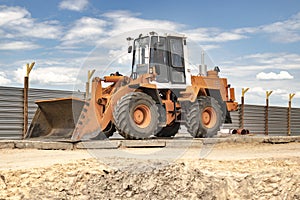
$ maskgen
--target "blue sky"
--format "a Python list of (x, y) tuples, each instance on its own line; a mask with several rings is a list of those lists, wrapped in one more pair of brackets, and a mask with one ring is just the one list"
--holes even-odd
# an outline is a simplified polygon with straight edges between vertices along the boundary
[[(265, 91), (274, 90), (269, 102), (273, 105), (287, 105), (288, 93), (297, 93), (293, 100), (293, 105), (300, 107), (300, 91), (299, 87), (300, 61), (300, 0), (264, 0), (240, 1), (236, 0), (220, 1), (158, 1), (74, 0), (53, 0), (49, 1), (31, 0), (0, 0), (0, 85), (21, 87), (23, 82), (24, 70), (26, 63), (37, 62), (30, 76), (30, 86), (36, 88), (42, 88), (83, 90), (87, 70), (96, 68), (96, 76), (102, 76), (117, 70), (122, 71), (126, 74), (130, 69), (130, 55), (126, 54), (127, 43), (124, 39), (128, 36), (136, 37), (139, 33), (135, 30), (151, 30), (162, 29), (185, 34), (192, 42), (204, 48), (214, 63), (221, 68), (221, 76), (227, 77), (232, 86), (236, 88), (237, 97), (239, 101), (242, 87), (249, 87), (250, 91), (246, 95), (246, 103), (257, 104), (265, 104)], [(191, 49), (197, 55), (197, 49)], [(194, 65), (199, 64), (196, 58)]]

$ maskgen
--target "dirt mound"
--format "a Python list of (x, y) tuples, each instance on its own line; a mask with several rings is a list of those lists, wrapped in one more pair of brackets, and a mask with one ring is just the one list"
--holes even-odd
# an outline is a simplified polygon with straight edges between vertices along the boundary
[(235, 161), (191, 160), (184, 160), (168, 165), (164, 163), (146, 161), (142, 164), (149, 167), (144, 171), (141, 170), (135, 171), (141, 163), (132, 161), (137, 165), (131, 165), (130, 170), (116, 169), (109, 167), (94, 159), (88, 159), (75, 161), (65, 164), (56, 164), (50, 167), (16, 170), (4, 170), (0, 171), (0, 199), (271, 199), (300, 199), (300, 158), (291, 158), (289, 159), (258, 159)]

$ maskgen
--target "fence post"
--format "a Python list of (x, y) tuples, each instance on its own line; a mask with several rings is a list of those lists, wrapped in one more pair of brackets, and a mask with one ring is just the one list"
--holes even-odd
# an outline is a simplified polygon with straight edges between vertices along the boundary
[(29, 81), (29, 75), (35, 63), (36, 62), (32, 62), (29, 66), (29, 63), (26, 64), (26, 73), (24, 77), (24, 82), (23, 101), (23, 125), (23, 140), (25, 137), (27, 132), (28, 126), (28, 99)]
[(244, 106), (245, 108), (244, 103), (244, 99), (245, 93), (250, 89), (248, 88), (242, 88), (241, 104), (240, 117), (240, 129), (243, 129), (244, 127)]
[(296, 95), (294, 94), (289, 94), (289, 98), (288, 109), (288, 117), (287, 115), (288, 119), (287, 117), (288, 123), (288, 128), (287, 135), (290, 136), (291, 134), (291, 114), (292, 102), (292, 98)]
[(265, 116), (265, 135), (268, 135), (268, 129), (269, 131), (268, 124), (268, 120), (269, 116), (268, 118), (269, 112), (268, 114), (269, 106), (269, 98), (273, 91), (266, 91), (266, 101)]
[(91, 77), (92, 77), (95, 71), (95, 69), (91, 70), (93, 71), (88, 70), (88, 78), (86, 84), (86, 91), (85, 98), (87, 101), (89, 97), (89, 93), (90, 83)]

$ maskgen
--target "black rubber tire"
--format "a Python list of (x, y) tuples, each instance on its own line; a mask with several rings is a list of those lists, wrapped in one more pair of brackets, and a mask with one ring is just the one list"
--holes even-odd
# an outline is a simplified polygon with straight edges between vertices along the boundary
[[(125, 95), (118, 101), (113, 113), (114, 121), (115, 121), (115, 125), (120, 135), (127, 139), (143, 139), (148, 138), (156, 133), (158, 126), (159, 121), (159, 117), (158, 108), (155, 101), (153, 100), (151, 96), (141, 92), (132, 92)], [(150, 122), (144, 127), (138, 125), (134, 120), (134, 116), (133, 116), (135, 109), (140, 106), (144, 106), (150, 114)]]
[(198, 101), (194, 101), (196, 102), (190, 102), (185, 104), (186, 120), (185, 127), (186, 125), (187, 130), (193, 137), (197, 136), (199, 137), (203, 137), (202, 133), (199, 133), (200, 119), (200, 111)]
[(164, 127), (155, 135), (158, 137), (171, 137), (176, 135), (177, 134), (180, 127), (180, 123), (176, 122), (172, 124), (172, 125)]
[[(224, 116), (220, 106), (217, 101), (213, 98), (208, 96), (201, 96), (196, 102), (190, 103), (190, 104), (186, 109), (186, 126), (189, 133), (195, 138), (209, 137), (213, 137), (219, 131), (221, 126), (224, 121)], [(207, 109), (209, 109), (214, 113), (215, 117), (215, 121), (211, 127), (206, 126), (204, 123), (202, 117), (202, 113)]]

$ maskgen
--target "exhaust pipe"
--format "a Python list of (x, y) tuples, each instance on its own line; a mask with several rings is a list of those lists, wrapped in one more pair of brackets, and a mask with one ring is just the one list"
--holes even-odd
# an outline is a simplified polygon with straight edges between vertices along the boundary
[(203, 50), (202, 49), (201, 56), (201, 64), (199, 66), (199, 75), (202, 76), (207, 76), (207, 65), (205, 65), (205, 61), (204, 60), (205, 54)]

